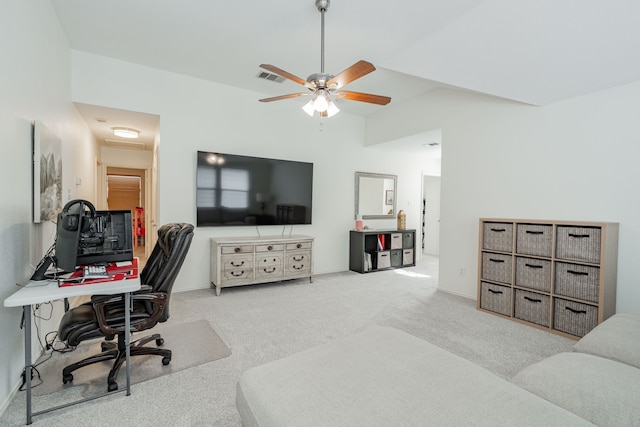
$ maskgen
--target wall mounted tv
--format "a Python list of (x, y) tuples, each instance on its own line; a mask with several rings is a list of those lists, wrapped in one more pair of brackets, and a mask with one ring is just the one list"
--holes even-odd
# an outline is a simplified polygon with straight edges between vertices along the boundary
[(196, 196), (197, 226), (242, 226), (311, 224), (312, 210), (313, 163), (198, 151), (197, 159)]

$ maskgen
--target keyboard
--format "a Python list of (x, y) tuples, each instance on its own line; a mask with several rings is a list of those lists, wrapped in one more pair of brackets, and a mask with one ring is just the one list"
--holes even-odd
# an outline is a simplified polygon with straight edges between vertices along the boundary
[(106, 266), (102, 265), (87, 265), (89, 266), (84, 266), (83, 271), (83, 277), (86, 279), (107, 278), (109, 275), (107, 271)]

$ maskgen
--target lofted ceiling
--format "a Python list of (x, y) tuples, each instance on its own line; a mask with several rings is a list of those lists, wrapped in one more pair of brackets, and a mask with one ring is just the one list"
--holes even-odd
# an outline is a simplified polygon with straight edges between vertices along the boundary
[[(361, 59), (372, 62), (378, 70), (346, 86), (350, 90), (390, 96), (394, 105), (441, 87), (449, 87), (491, 95), (533, 105), (544, 105), (640, 80), (640, 3), (636, 0), (406, 0), (394, 2), (378, 0), (332, 0), (325, 17), (325, 72), (336, 74)], [(289, 80), (279, 83), (257, 78), (260, 63), (272, 64), (302, 78), (320, 71), (320, 15), (313, 0), (241, 1), (181, 0), (51, 0), (72, 48), (217, 82), (257, 92), (256, 98), (297, 92), (302, 88)], [(343, 111), (367, 116), (387, 107), (343, 100), (339, 105)], [(297, 100), (283, 100), (294, 108), (302, 104)]]

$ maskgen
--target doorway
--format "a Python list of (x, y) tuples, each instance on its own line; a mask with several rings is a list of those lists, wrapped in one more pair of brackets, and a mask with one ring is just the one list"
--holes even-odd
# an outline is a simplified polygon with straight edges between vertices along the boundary
[(145, 170), (141, 169), (137, 169), (114, 167), (107, 167), (106, 178), (107, 209), (112, 210), (130, 210), (132, 213), (133, 227), (132, 231), (134, 250), (134, 256), (138, 257), (140, 262), (140, 267), (144, 266), (146, 259), (146, 246), (147, 240), (145, 222)]

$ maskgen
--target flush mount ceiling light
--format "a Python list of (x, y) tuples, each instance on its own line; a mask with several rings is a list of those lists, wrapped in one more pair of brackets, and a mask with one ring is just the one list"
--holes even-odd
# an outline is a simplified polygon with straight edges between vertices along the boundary
[(357, 92), (340, 90), (339, 89), (349, 83), (374, 71), (375, 67), (371, 63), (361, 60), (335, 76), (324, 72), (324, 15), (330, 4), (330, 0), (315, 0), (315, 4), (321, 15), (321, 72), (313, 74), (304, 80), (275, 66), (263, 63), (259, 67), (306, 87), (310, 92), (289, 94), (268, 98), (260, 99), (261, 103), (312, 95), (312, 99), (301, 108), (312, 117), (317, 110), (321, 117), (331, 117), (340, 111), (333, 100), (340, 99), (370, 103), (380, 105), (385, 105), (392, 101), (390, 97), (369, 94)]
[(140, 132), (138, 130), (130, 128), (122, 127), (115, 127), (113, 128), (112, 128), (114, 135), (119, 137), (131, 139), (135, 139), (139, 137)]

